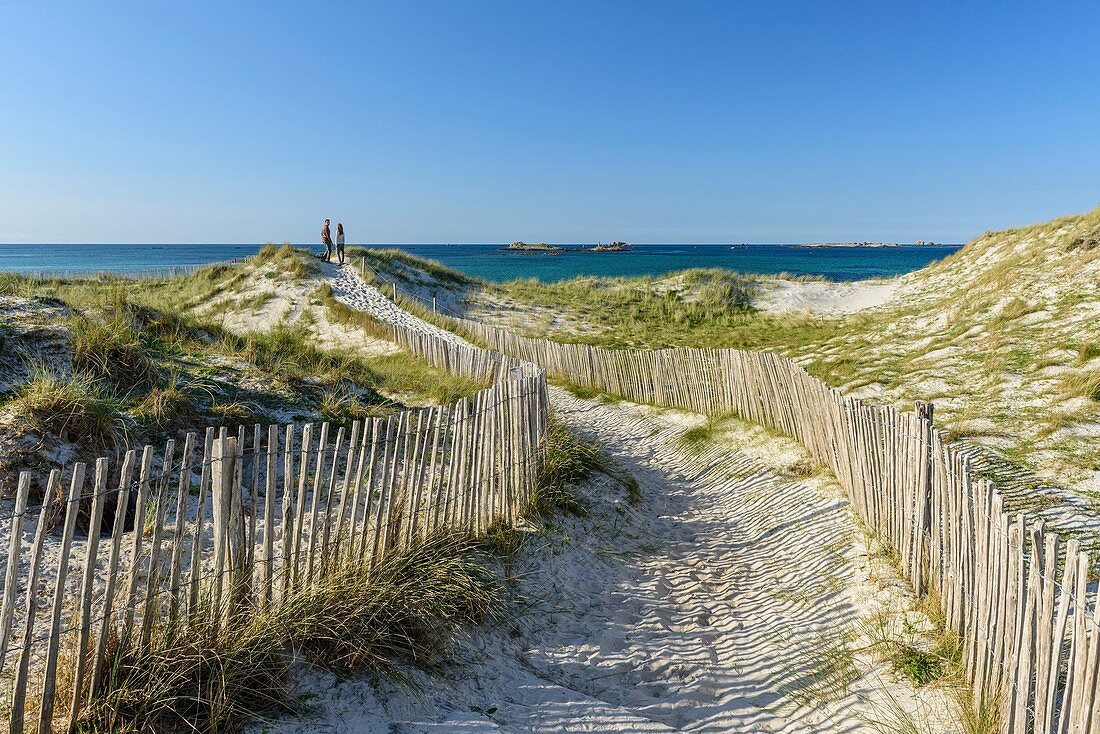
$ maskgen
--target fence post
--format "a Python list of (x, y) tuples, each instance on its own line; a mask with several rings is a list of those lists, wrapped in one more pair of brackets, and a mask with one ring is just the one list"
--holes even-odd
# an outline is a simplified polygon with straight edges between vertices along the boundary
[(395, 280), (392, 285), (393, 289), (393, 299), (394, 303), (397, 303), (397, 284)]
[(226, 589), (233, 590), (234, 573), (233, 564), (240, 550), (236, 546), (236, 538), (232, 531), (232, 506), (231, 497), (234, 485), (236, 450), (236, 439), (222, 437), (213, 442), (211, 455), (212, 503), (214, 531), (214, 603), (211, 611), (215, 616), (222, 613), (223, 594)]
[(931, 528), (932, 482), (933, 461), (932, 450), (932, 432), (934, 404), (926, 401), (915, 401), (915, 408), (920, 424), (920, 471), (917, 488), (916, 525), (914, 536), (913, 580), (914, 588), (919, 595), (925, 588), (924, 571), (930, 558)]
[(435, 297), (433, 294), (432, 301), (432, 305), (433, 313), (438, 314), (437, 303), (436, 295)]

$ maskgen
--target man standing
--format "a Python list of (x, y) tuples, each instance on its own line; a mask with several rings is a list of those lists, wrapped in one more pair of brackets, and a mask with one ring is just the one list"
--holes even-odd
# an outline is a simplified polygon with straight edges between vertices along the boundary
[(325, 247), (325, 252), (321, 259), (326, 262), (331, 262), (332, 247), (333, 245), (330, 228), (330, 221), (327, 217), (324, 221), (321, 231), (321, 240)]

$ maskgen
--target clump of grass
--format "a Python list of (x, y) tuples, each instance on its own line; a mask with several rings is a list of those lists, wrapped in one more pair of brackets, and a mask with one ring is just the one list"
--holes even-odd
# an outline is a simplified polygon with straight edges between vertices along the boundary
[(373, 405), (366, 403), (356, 394), (341, 386), (330, 390), (326, 391), (318, 407), (319, 413), (323, 421), (344, 426), (357, 420), (363, 420), (378, 414), (377, 404)]
[(686, 429), (678, 438), (679, 445), (691, 453), (700, 453), (709, 446), (713, 445), (721, 431), (725, 418), (720, 416), (708, 416), (706, 423)]
[(819, 468), (810, 458), (804, 457), (798, 459), (790, 464), (785, 470), (790, 474), (797, 477), (811, 477), (819, 471)]
[(368, 249), (357, 247), (347, 248), (346, 254), (350, 257), (354, 256), (357, 260), (366, 256), (368, 267), (374, 270), (404, 276), (401, 266), (424, 272), (438, 281), (454, 285), (463, 285), (477, 282), (473, 278), (430, 259), (422, 258), (397, 249)]
[(964, 681), (960, 681), (952, 688), (956, 713), (962, 725), (964, 734), (995, 734), (1000, 731), (1000, 696), (985, 695), (976, 701), (971, 695), (969, 688)]
[(489, 553), (502, 559), (507, 563), (519, 553), (526, 543), (529, 535), (512, 526), (499, 522), (494, 522), (485, 533), (477, 538), (479, 547)]
[(30, 378), (19, 390), (13, 402), (26, 418), (31, 428), (40, 435), (53, 434), (67, 441), (79, 441), (90, 450), (116, 450), (124, 445), (128, 434), (128, 426), (119, 401), (110, 395), (101, 381), (85, 373), (77, 373), (70, 377), (54, 374), (41, 367), (36, 367)]
[(960, 675), (962, 659), (962, 641), (946, 627), (938, 596), (930, 591), (919, 599), (913, 608), (927, 618), (930, 627), (913, 627), (906, 612), (893, 615), (879, 614), (863, 623), (863, 632), (869, 640), (869, 646), (878, 658), (889, 662), (894, 673), (903, 676), (916, 687), (947, 680)]
[(1078, 365), (1082, 365), (1097, 357), (1100, 357), (1100, 341), (1087, 341), (1078, 344), (1076, 348), (1078, 354), (1077, 361)]
[(811, 706), (832, 701), (847, 694), (849, 685), (860, 676), (854, 664), (854, 655), (843, 634), (821, 635), (804, 649), (796, 668), (788, 672), (790, 678), (781, 687), (785, 695), (803, 706)]
[(890, 655), (891, 667), (895, 673), (903, 675), (911, 681), (915, 686), (920, 687), (939, 679), (943, 676), (944, 672), (943, 660), (935, 654), (920, 649), (913, 645), (905, 643), (897, 643), (896, 648)]
[(228, 424), (234, 423), (245, 425), (257, 422), (259, 418), (259, 414), (253, 407), (242, 401), (233, 400), (221, 402), (216, 400), (209, 406), (209, 413), (222, 422)]
[(702, 284), (699, 289), (698, 300), (701, 304), (715, 308), (746, 309), (749, 305), (749, 298), (752, 290), (745, 279), (728, 274), (724, 274)]
[(75, 369), (104, 380), (117, 387), (129, 389), (150, 383), (153, 369), (141, 332), (127, 312), (118, 308), (113, 308), (100, 315), (78, 315), (69, 322), (72, 333), (73, 365)]
[(193, 396), (190, 391), (182, 387), (173, 380), (167, 387), (151, 389), (131, 411), (136, 421), (144, 425), (162, 428), (194, 418), (196, 414)]
[(261, 291), (247, 297), (243, 297), (238, 301), (237, 306), (241, 308), (253, 311), (257, 311), (277, 296), (273, 291)]
[(306, 278), (321, 271), (317, 262), (306, 253), (295, 249), (290, 243), (283, 243), (280, 247), (267, 242), (252, 260), (257, 265), (275, 264), (279, 272), (291, 279), (297, 279)]
[(626, 497), (628, 504), (634, 506), (640, 504), (644, 498), (640, 485), (637, 480), (632, 474), (626, 473), (619, 478), (623, 483), (626, 489)]
[(33, 287), (31, 279), (16, 273), (10, 272), (0, 273), (0, 296), (27, 296)]
[(446, 372), (432, 367), (425, 361), (406, 352), (399, 352), (372, 358), (366, 362), (365, 381), (369, 384), (386, 387), (387, 392), (410, 395), (419, 400), (441, 405), (451, 404), (461, 398), (471, 396), (488, 387), (488, 380), (475, 380), (471, 378)]
[(1100, 402), (1100, 369), (1071, 372), (1064, 375), (1060, 381), (1058, 386), (1060, 394), (1065, 398), (1085, 397), (1093, 401)]
[(444, 660), (451, 634), (463, 625), (477, 623), (496, 616), (500, 610), (500, 586), (491, 572), (477, 562), (473, 541), (438, 535), (408, 550), (385, 557), (374, 569), (365, 571), (360, 565), (344, 569), (313, 588), (292, 597), (282, 606), (283, 620), (292, 644), (312, 661), (338, 671), (365, 670), (401, 680), (403, 665), (431, 670)]
[(248, 720), (279, 708), (288, 700), (285, 688), (295, 650), (314, 664), (340, 672), (366, 671), (406, 682), (408, 667), (435, 670), (445, 659), (454, 634), (460, 626), (494, 618), (501, 608), (500, 586), (491, 572), (479, 563), (472, 541), (438, 535), (410, 549), (393, 553), (372, 567), (360, 563), (337, 569), (269, 607), (210, 622), (200, 614), (191, 625), (162, 632), (146, 647), (120, 645), (117, 637), (110, 642), (108, 672), (79, 722), (79, 732), (136, 731), (233, 731)]
[(600, 392), (594, 388), (571, 382), (557, 381), (560, 385), (575, 397), (584, 400), (589, 400), (600, 396)]
[(536, 514), (546, 516), (559, 511), (583, 517), (588, 511), (588, 505), (573, 492), (570, 486), (584, 479), (594, 470), (602, 468), (604, 460), (598, 446), (582, 440), (570, 431), (558, 420), (551, 419), (547, 434), (543, 461), (531, 501), (531, 510)]
[(996, 315), (990, 320), (990, 329), (996, 329), (1029, 313), (1034, 310), (1028, 302), (1021, 298), (1015, 297), (1004, 305)]

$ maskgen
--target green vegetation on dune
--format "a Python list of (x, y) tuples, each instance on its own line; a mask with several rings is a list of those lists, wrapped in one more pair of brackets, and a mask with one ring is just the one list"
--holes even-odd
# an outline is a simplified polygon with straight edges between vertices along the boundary
[(267, 244), (253, 257), (242, 263), (218, 263), (200, 267), (186, 274), (175, 277), (126, 277), (107, 274), (84, 277), (38, 277), (0, 272), (0, 296), (56, 298), (75, 308), (95, 307), (114, 300), (123, 300), (166, 311), (192, 308), (225, 293), (239, 289), (250, 274), (266, 266), (274, 279), (286, 281), (310, 277), (319, 273), (318, 264), (303, 250), (293, 248), (289, 243), (278, 246)]
[(532, 279), (485, 286), (483, 295), (489, 298), (530, 304), (562, 318), (568, 323), (586, 325), (584, 330), (548, 324), (546, 329), (527, 328), (529, 334), (570, 341), (618, 347), (656, 348), (694, 344), (717, 346), (740, 346), (751, 341), (755, 323), (748, 301), (755, 288), (753, 279), (725, 270), (692, 269), (662, 278), (599, 278), (583, 277), (555, 283), (545, 283)]
[(366, 277), (370, 281), (370, 270), (391, 278), (406, 279), (418, 271), (426, 274), (441, 283), (453, 286), (462, 286), (481, 282), (433, 260), (421, 257), (396, 249), (371, 249), (357, 246), (347, 248), (346, 253), (349, 260), (357, 268), (365, 257), (368, 270)]
[[(43, 279), (7, 276), (0, 279), (0, 294), (32, 299), (9, 304), (20, 310), (25, 328), (4, 327), (7, 358), (28, 363), (29, 373), (0, 394), (0, 414), (25, 417), (27, 423), (11, 422), (6, 439), (22, 424), (40, 434), (75, 442), (90, 455), (115, 451), (140, 442), (153, 442), (207, 425), (326, 420), (343, 424), (372, 415), (384, 415), (411, 405), (446, 404), (485, 388), (484, 384), (435, 369), (421, 359), (392, 347), (363, 351), (352, 345), (321, 344), (312, 321), (315, 313), (328, 315), (368, 341), (389, 338), (390, 330), (351, 309), (337, 309), (329, 291), (316, 292), (317, 263), (286, 245), (266, 247), (247, 262), (208, 266), (178, 278), (158, 279), (89, 278)], [(268, 319), (265, 331), (231, 331), (222, 322), (224, 313), (260, 309), (276, 296), (256, 288), (256, 283), (277, 282), (275, 294), (290, 289), (304, 294), (308, 306), (297, 320)], [(4, 452), (0, 464), (12, 471), (31, 457)], [(47, 304), (65, 317), (36, 321), (37, 304)], [(42, 352), (41, 332), (52, 329), (57, 346)]]
[(295, 651), (303, 661), (342, 674), (354, 671), (378, 674), (399, 682), (410, 682), (410, 670), (437, 670), (448, 658), (451, 642), (461, 627), (497, 617), (502, 607), (501, 585), (473, 543), (467, 539), (436, 536), (412, 548), (386, 556), (376, 564), (355, 563), (331, 571), (303, 589), (290, 592), (257, 612), (228, 617), (196, 615), (188, 626), (151, 639), (148, 644), (122, 649), (116, 637), (109, 643), (107, 672), (77, 724), (76, 732), (195, 731), (235, 732), (250, 720), (280, 710), (292, 700), (287, 686)]
[(123, 447), (128, 434), (128, 426), (121, 401), (110, 392), (103, 383), (88, 375), (79, 373), (70, 377), (59, 376), (37, 368), (31, 379), (21, 387), (13, 403), (30, 424), (31, 429), (41, 434), (52, 433), (67, 441), (82, 441), (92, 451), (116, 451)]
[[(774, 351), (797, 360), (813, 374), (848, 393), (911, 409), (914, 399), (935, 401), (937, 422), (957, 438), (966, 438), (996, 450), (1011, 474), (1018, 467), (1049, 481), (1072, 484), (1100, 468), (1100, 447), (1095, 440), (1100, 422), (1100, 211), (1031, 226), (987, 233), (948, 257), (902, 279), (895, 297), (882, 307), (841, 317), (762, 313), (749, 306), (756, 279), (722, 271), (688, 271), (659, 278), (617, 279), (584, 278), (550, 284), (527, 280), (483, 287), (479, 298), (494, 318), (511, 319), (509, 327), (530, 335), (615, 348), (728, 347)], [(1005, 483), (1016, 481), (1011, 475), (996, 474)]]

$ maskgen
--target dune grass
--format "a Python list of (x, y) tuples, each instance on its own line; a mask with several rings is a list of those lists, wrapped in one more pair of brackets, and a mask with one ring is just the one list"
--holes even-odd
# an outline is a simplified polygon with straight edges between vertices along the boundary
[(754, 323), (748, 299), (755, 288), (754, 280), (731, 271), (695, 269), (680, 272), (666, 278), (598, 278), (584, 277), (553, 283), (545, 283), (532, 279), (485, 286), (485, 292), (496, 297), (549, 309), (590, 327), (582, 331), (553, 326), (540, 333), (528, 330), (530, 335), (547, 336), (562, 341), (598, 344), (611, 347), (656, 348), (694, 344), (713, 346), (740, 346), (751, 336), (741, 331), (751, 329)]
[(434, 670), (446, 661), (451, 640), (460, 627), (494, 618), (501, 609), (501, 589), (494, 574), (484, 566), (472, 540), (438, 535), (410, 549), (391, 554), (373, 567), (358, 563), (334, 570), (267, 608), (236, 615), (198, 615), (193, 625), (165, 629), (147, 647), (121, 646), (115, 638), (109, 651), (109, 671), (76, 728), (89, 734), (101, 732), (236, 731), (249, 720), (277, 710), (289, 702), (286, 688), (294, 652), (311, 663), (340, 673), (365, 672), (408, 683), (410, 669)]
[(590, 475), (595, 470), (604, 470), (606, 461), (598, 445), (583, 440), (572, 432), (558, 419), (551, 417), (546, 439), (541, 468), (530, 503), (529, 511), (536, 516), (550, 516), (558, 512), (581, 516), (587, 515), (589, 509), (587, 503), (574, 492), (573, 486)]
[(161, 429), (177, 426), (185, 427), (193, 423), (198, 417), (198, 398), (193, 388), (181, 384), (182, 377), (172, 376), (165, 387), (155, 387), (133, 405), (131, 412), (135, 420), (141, 425)]
[[(6, 276), (0, 280), (2, 292), (66, 304), (73, 314), (64, 324), (71, 334), (72, 365), (40, 364), (43, 375), (79, 373), (78, 378), (37, 379), (20, 404), (35, 416), (44, 415), (39, 407), (53, 400), (72, 405), (65, 421), (37, 419), (34, 425), (43, 431), (55, 427), (96, 453), (115, 446), (125, 425), (129, 440), (154, 442), (209, 423), (269, 422), (270, 411), (280, 406), (302, 420), (326, 419), (342, 424), (371, 415), (384, 415), (411, 405), (446, 404), (475, 393), (488, 385), (433, 368), (419, 358), (401, 351), (386, 355), (363, 355), (351, 349), (321, 349), (306, 318), (262, 333), (234, 333), (220, 325), (218, 309), (194, 312), (189, 309), (235, 290), (246, 288), (257, 276), (296, 279), (312, 277), (318, 264), (290, 246), (267, 246), (247, 262), (206, 266), (179, 278), (131, 279), (106, 277), (51, 279)], [(341, 306), (324, 286), (316, 294), (329, 316), (383, 340), (393, 337), (391, 331), (369, 317)], [(255, 297), (216, 301), (232, 308), (256, 307)]]
[(122, 309), (107, 309), (97, 314), (80, 314), (74, 317), (69, 324), (72, 335), (73, 367), (94, 377), (106, 381), (119, 388), (127, 390), (137, 389), (148, 384), (153, 377), (153, 361), (149, 353), (151, 346), (131, 316)]
[(1012, 494), (1016, 469), (1065, 486), (1086, 480), (1100, 458), (1093, 439), (1100, 416), (1100, 310), (1095, 284), (1100, 276), (1100, 238), (1100, 209), (1042, 224), (987, 233), (948, 257), (907, 278), (897, 299), (880, 308), (839, 317), (760, 313), (744, 305), (737, 291), (719, 292), (719, 271), (691, 271), (659, 278), (615, 279), (582, 278), (555, 284), (520, 281), (485, 288), (489, 308), (528, 310), (520, 329), (529, 335), (614, 348), (727, 347), (775, 352), (801, 363), (811, 374), (848, 393), (911, 411), (914, 399), (937, 403), (937, 423), (955, 437), (988, 447), (1012, 465), (995, 479)]
[(352, 265), (358, 267), (365, 256), (369, 269), (384, 275), (395, 276), (399, 279), (406, 278), (411, 272), (422, 271), (441, 283), (456, 286), (468, 285), (480, 282), (476, 279), (428, 258), (423, 258), (398, 249), (371, 249), (360, 247), (350, 247), (346, 249), (346, 254), (351, 260)]
[(336, 425), (348, 425), (358, 420), (362, 421), (374, 416), (384, 414), (385, 410), (380, 410), (378, 404), (361, 398), (358, 394), (344, 386), (338, 386), (326, 391), (318, 407), (321, 419)]
[(49, 433), (68, 441), (81, 442), (93, 450), (116, 451), (124, 446), (129, 435), (129, 424), (123, 412), (123, 405), (106, 387), (103, 382), (85, 373), (77, 373), (70, 376), (57, 375), (36, 368), (29, 380), (17, 391), (16, 396), (9, 404), (25, 418), (32, 430), (41, 435)]

